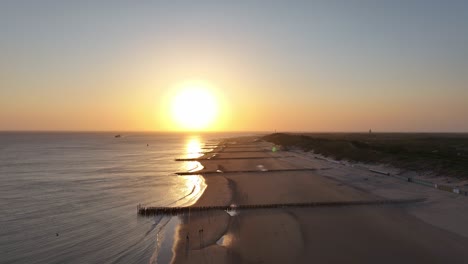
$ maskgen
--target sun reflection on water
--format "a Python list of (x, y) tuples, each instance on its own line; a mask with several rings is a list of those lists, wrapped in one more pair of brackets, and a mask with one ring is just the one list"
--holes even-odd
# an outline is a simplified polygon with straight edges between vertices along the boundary
[(202, 148), (201, 143), (199, 137), (192, 137), (188, 139), (186, 145), (186, 150), (188, 158), (196, 158), (200, 156), (201, 156)]
[[(201, 152), (202, 152), (202, 146), (199, 137), (192, 137), (187, 140), (186, 147), (186, 157), (191, 159), (193, 158), (197, 158), (203, 155)], [(187, 171), (194, 171), (198, 170), (202, 168), (201, 164), (197, 161), (187, 161), (189, 162), (184, 162), (184, 169)]]
[[(206, 187), (204, 178), (200, 175), (191, 175), (189, 176), (181, 176), (185, 181), (185, 186), (187, 195), (185, 201), (186, 205), (190, 205), (196, 202), (203, 193)], [(197, 158), (203, 155), (202, 153), (202, 145), (199, 137), (191, 137), (187, 139), (185, 150), (185, 156), (188, 158)], [(195, 172), (204, 168), (198, 161), (184, 161), (181, 169), (191, 172)]]

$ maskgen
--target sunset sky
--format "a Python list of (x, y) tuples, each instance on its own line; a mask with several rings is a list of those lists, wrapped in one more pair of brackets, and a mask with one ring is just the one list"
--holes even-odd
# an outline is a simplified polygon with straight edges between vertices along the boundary
[(468, 1), (394, 1), (112, 1), (1, 1), (0, 9), (0, 130), (69, 130), (156, 131), (200, 129), (179, 124), (173, 111), (189, 111), (193, 104), (174, 110), (173, 103), (182, 90), (196, 84), (209, 93), (216, 101), (216, 114), (204, 130), (248, 131), (344, 131), (425, 131), (468, 132)]

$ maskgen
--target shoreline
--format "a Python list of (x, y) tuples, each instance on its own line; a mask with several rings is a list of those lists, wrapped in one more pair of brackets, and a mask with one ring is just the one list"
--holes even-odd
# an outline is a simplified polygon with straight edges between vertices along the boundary
[[(205, 255), (209, 254), (212, 263), (224, 263), (228, 256), (228, 252), (222, 244), (228, 241), (226, 237), (230, 223), (230, 215), (223, 211), (216, 211), (218, 212), (200, 213), (201, 212), (180, 216), (181, 221), (176, 230), (173, 248), (173, 258), (171, 263), (202, 263), (205, 259)], [(204, 176), (203, 173), (209, 171), (216, 171), (219, 167), (206, 162), (205, 158), (222, 149), (220, 143), (209, 151), (200, 156), (199, 161), (203, 168), (198, 172), (205, 180), (206, 187), (205, 191), (192, 206), (231, 205), (235, 199), (235, 183), (223, 176)]]

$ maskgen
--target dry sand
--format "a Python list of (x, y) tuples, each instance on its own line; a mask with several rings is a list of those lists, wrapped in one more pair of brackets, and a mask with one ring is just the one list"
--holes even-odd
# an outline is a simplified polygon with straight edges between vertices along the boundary
[[(264, 142), (252, 143), (252, 138), (236, 139), (237, 144), (226, 148), (213, 159), (201, 161), (205, 168), (202, 172), (212, 172), (221, 168), (225, 173), (205, 174), (207, 188), (195, 206), (300, 202), (373, 200), (385, 198), (429, 198), (427, 203), (400, 206), (369, 206), (326, 208), (285, 208), (241, 211), (232, 216), (223, 211), (212, 211), (184, 216), (176, 234), (173, 263), (342, 263), (347, 262), (370, 263), (466, 263), (468, 259), (468, 228), (460, 223), (468, 223), (467, 198), (420, 186), (416, 186), (340, 164), (314, 159), (311, 154), (281, 151), (273, 153), (268, 151), (272, 146)], [(317, 171), (273, 171), (314, 167)], [(228, 171), (260, 170), (258, 173), (230, 173), (228, 172)], [(254, 148), (264, 152), (251, 152)], [(269, 172), (259, 172), (263, 169)]]

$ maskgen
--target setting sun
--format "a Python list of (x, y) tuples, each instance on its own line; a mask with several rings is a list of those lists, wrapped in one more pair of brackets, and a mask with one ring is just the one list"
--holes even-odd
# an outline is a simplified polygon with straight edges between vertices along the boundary
[(181, 89), (175, 96), (172, 102), (172, 117), (173, 119), (181, 129), (198, 130), (206, 129), (213, 124), (218, 114), (218, 107), (216, 99), (209, 89), (200, 85), (188, 84)]

